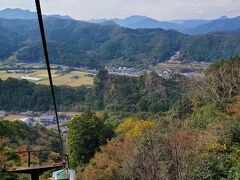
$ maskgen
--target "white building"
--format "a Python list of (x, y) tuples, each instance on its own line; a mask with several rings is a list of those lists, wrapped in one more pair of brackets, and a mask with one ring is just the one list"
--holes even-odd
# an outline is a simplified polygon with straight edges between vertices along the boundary
[(28, 126), (32, 126), (33, 124), (33, 118), (22, 118), (18, 120), (21, 121), (28, 125)]
[(8, 113), (4, 110), (1, 110), (0, 113), (0, 118), (2, 118), (6, 116), (7, 114)]
[(22, 76), (21, 79), (33, 81), (39, 81), (43, 79), (41, 78), (32, 77), (26, 76)]

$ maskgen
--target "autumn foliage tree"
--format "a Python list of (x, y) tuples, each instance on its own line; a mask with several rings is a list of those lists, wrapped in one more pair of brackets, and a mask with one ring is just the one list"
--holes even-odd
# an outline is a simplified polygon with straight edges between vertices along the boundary
[(195, 94), (197, 94), (204, 99), (212, 101), (217, 103), (222, 104), (227, 100), (225, 99), (229, 99), (238, 94), (240, 90), (240, 59), (239, 57), (235, 57), (229, 60), (223, 60), (210, 66), (205, 73), (205, 77), (201, 78), (196, 79), (196, 80), (193, 92)]
[(210, 66), (208, 70), (205, 72), (205, 76), (200, 78), (197, 85), (195, 84), (191, 91), (168, 112), (156, 114), (147, 120), (143, 120), (136, 118), (125, 118), (115, 129), (116, 136), (105, 145), (101, 146), (101, 150), (97, 152), (83, 172), (79, 174), (79, 177), (84, 180), (113, 179), (163, 180), (164, 179), (176, 180), (199, 179), (240, 179), (240, 121), (239, 117), (240, 75), (240, 58), (236, 57), (226, 61), (221, 61)]
[(141, 120), (134, 118), (128, 118), (123, 121), (115, 130), (118, 135), (118, 138), (113, 139), (105, 145), (101, 146), (101, 151), (97, 152), (84, 171), (84, 172), (79, 174), (80, 179), (88, 180), (107, 179), (128, 179), (134, 176), (129, 172), (130, 168), (129, 163), (131, 164), (133, 163), (132, 159), (136, 143), (139, 136), (143, 135), (144, 131), (154, 126), (155, 123), (152, 121), (147, 121)]

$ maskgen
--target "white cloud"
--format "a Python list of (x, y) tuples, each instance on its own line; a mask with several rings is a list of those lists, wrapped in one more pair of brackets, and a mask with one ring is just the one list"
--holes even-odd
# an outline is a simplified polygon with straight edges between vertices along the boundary
[[(51, 14), (55, 13), (62, 14), (67, 14), (72, 16), (77, 19), (104, 18), (120, 17), (121, 18), (136, 14), (140, 15), (144, 15), (163, 20), (169, 19), (190, 18), (216, 18), (223, 15), (234, 16), (240, 15), (240, 0), (41, 0), (43, 12), (46, 14)], [(35, 5), (33, 0), (1, 0), (0, 9), (7, 8), (17, 8), (15, 7), (26, 9), (35, 10)]]

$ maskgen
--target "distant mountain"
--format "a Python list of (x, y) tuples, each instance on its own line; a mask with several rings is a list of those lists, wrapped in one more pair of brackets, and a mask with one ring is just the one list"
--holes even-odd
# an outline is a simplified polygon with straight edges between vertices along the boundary
[(159, 21), (145, 16), (141, 16), (135, 15), (136, 16), (131, 16), (127, 18), (123, 19), (117, 19), (119, 18), (112, 19), (108, 19), (91, 20), (88, 22), (98, 23), (102, 23), (105, 21), (112, 21), (121, 26), (124, 27), (135, 29), (142, 28), (150, 29), (153, 28), (160, 28), (168, 30), (171, 29), (175, 29), (180, 28), (178, 29), (182, 28), (177, 24), (169, 22)]
[(105, 25), (116, 26), (120, 26), (118, 24), (113, 21), (104, 21), (98, 24)]
[(17, 9), (13, 9), (7, 8), (8, 9), (1, 10), (0, 13), (0, 18), (11, 19), (36, 19), (37, 17), (36, 13), (34, 12), (32, 12), (28, 10)]
[[(9, 19), (18, 19), (29, 20), (36, 19), (37, 17), (37, 16), (36, 12), (32, 12), (28, 10), (23, 10), (18, 8), (14, 9), (6, 8), (8, 9), (0, 10), (0, 18)], [(53, 15), (48, 15), (51, 17), (66, 19), (73, 19), (69, 16)], [(47, 16), (45, 15), (44, 15), (45, 17)]]
[(102, 23), (106, 21), (113, 21), (114, 23), (114, 20), (110, 19), (92, 19), (88, 20), (88, 22), (93, 23)]
[(213, 20), (196, 19), (184, 20), (163, 21), (156, 20), (145, 16), (139, 16), (135, 15), (137, 16), (131, 16), (127, 18), (123, 19), (99, 19), (91, 20), (88, 22), (98, 23), (102, 23), (106, 21), (112, 21), (121, 26), (124, 27), (135, 29), (143, 28), (147, 29), (156, 28), (161, 28), (167, 30), (171, 30), (169, 29), (175, 30), (179, 32), (192, 35), (197, 34), (205, 34), (211, 32), (217, 32), (232, 31), (236, 30), (240, 28), (240, 19), (239, 17), (231, 18), (226, 17), (228, 16), (223, 16), (217, 19)]
[(161, 28), (167, 30), (171, 29), (173, 30), (177, 30), (177, 31), (187, 33), (189, 28), (194, 28), (200, 25), (206, 24), (207, 23), (211, 21), (202, 19), (185, 20), (181, 20), (165, 21), (161, 21), (144, 16), (140, 16), (136, 15), (135, 16), (131, 16), (127, 18), (123, 19), (117, 19), (119, 18), (111, 19), (98, 19), (90, 20), (87, 22), (98, 23), (102, 23), (105, 21), (113, 21), (120, 26), (134, 29), (143, 28), (149, 28), (147, 29), (154, 28)]
[[(213, 62), (220, 59), (230, 57), (236, 55), (240, 55), (240, 36), (238, 31), (231, 32), (211, 33), (204, 35), (197, 35), (193, 36), (182, 34), (178, 32), (170, 30), (164, 30), (159, 28), (155, 29), (135, 29), (125, 28), (118, 26), (110, 25), (110, 26), (60, 18), (46, 17), (45, 22), (46, 33), (49, 50), (49, 54), (51, 63), (60, 64), (71, 66), (97, 68), (107, 65), (124, 66), (147, 66), (151, 64), (156, 64), (170, 59), (177, 51), (181, 54), (182, 60), (195, 61), (200, 61)], [(36, 20), (0, 19), (0, 59), (5, 59), (12, 55), (12, 53), (17, 52), (17, 57), (18, 61), (29, 62), (38, 62), (44, 60), (42, 49), (37, 21)]]
[[(62, 15), (52, 14), (54, 15), (49, 15), (46, 17), (51, 17), (65, 19), (71, 19), (73, 18), (67, 15), (63, 16)], [(47, 16), (45, 15), (44, 15), (45, 17)]]
[(213, 20), (207, 23), (196, 27), (192, 29), (187, 30), (187, 33), (190, 34), (204, 34), (210, 32), (219, 32), (230, 31), (234, 31), (240, 29), (240, 16), (233, 18), (222, 17), (216, 20)]
[(117, 23), (122, 26), (128, 27), (132, 25), (133, 24), (135, 24), (143, 21), (147, 19), (152, 19), (145, 16), (133, 15), (135, 16), (131, 16), (124, 19), (113, 19), (113, 21), (115, 21)]
[[(234, 31), (240, 29), (240, 17), (230, 18), (226, 16), (223, 16), (219, 18), (214, 20), (196, 19), (188, 19), (184, 20), (184, 19), (168, 21), (161, 21), (151, 18), (144, 16), (135, 15), (122, 19), (115, 18), (113, 19), (92, 19), (87, 22), (98, 23), (102, 25), (108, 25), (115, 26), (120, 25), (118, 26), (134, 29), (139, 29), (143, 28), (146, 29), (159, 28), (167, 30), (174, 30), (186, 34), (192, 35), (205, 34), (211, 32), (215, 32)], [(6, 8), (8, 9), (0, 10), (0, 18), (9, 19), (15, 19), (32, 20), (37, 18), (36, 12), (32, 12), (28, 10), (16, 9), (12, 9)], [(44, 15), (44, 17), (50, 17), (64, 19), (73, 19), (69, 16), (55, 15)]]
[(191, 20), (174, 20), (169, 22), (175, 23), (181, 25), (186, 28), (193, 28), (207, 23), (211, 21), (210, 20), (198, 19), (195, 19)]
[[(175, 29), (180, 26), (179, 25), (172, 23), (163, 21), (159, 21), (154, 19), (143, 16), (132, 16), (130, 17), (125, 19), (121, 21), (120, 25), (124, 27), (133, 28), (133, 29), (142, 28), (160, 28), (168, 30), (171, 29)], [(117, 23), (119, 24), (118, 22), (115, 23)]]
[(221, 20), (230, 19), (226, 16), (222, 16), (218, 19)]

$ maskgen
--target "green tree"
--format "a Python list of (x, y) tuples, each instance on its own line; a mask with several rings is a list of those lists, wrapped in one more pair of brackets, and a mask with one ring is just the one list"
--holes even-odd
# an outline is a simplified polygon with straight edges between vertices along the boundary
[(99, 150), (99, 146), (106, 143), (108, 139), (112, 137), (113, 133), (112, 129), (107, 125), (104, 124), (104, 121), (100, 120), (96, 115), (96, 114), (90, 111), (86, 111), (80, 116), (75, 117), (70, 123), (69, 128), (69, 139), (68, 143), (69, 147), (69, 157), (71, 166), (74, 167), (81, 166), (89, 162), (90, 158), (94, 155), (97, 150)]
[(94, 80), (94, 94), (93, 96), (95, 100), (93, 105), (94, 109), (103, 109), (104, 107), (104, 96), (106, 89), (108, 85), (109, 77), (108, 71), (104, 69), (101, 69), (97, 74), (95, 79)]

